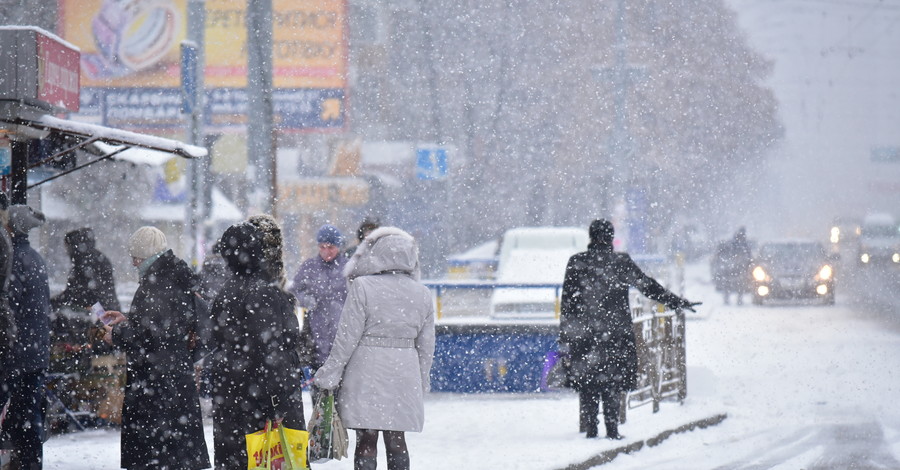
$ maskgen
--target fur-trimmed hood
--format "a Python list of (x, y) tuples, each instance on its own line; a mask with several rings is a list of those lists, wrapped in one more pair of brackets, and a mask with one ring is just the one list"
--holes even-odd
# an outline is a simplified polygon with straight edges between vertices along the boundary
[(418, 281), (421, 276), (419, 261), (419, 251), (417, 242), (410, 234), (396, 227), (380, 227), (371, 232), (360, 244), (358, 248), (347, 264), (344, 269), (344, 275), (351, 280), (360, 276), (389, 272), (405, 273)]

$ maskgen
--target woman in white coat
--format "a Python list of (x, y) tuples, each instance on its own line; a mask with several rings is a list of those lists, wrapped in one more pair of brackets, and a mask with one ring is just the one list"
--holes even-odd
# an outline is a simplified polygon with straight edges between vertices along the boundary
[(357, 443), (354, 456), (354, 469), (376, 469), (377, 444), (380, 430), (384, 436), (389, 470), (404, 470), (409, 468), (409, 459), (404, 432), (421, 432), (424, 422), (424, 394), (430, 390), (429, 375), (434, 353), (434, 306), (430, 290), (419, 282), (418, 246), (412, 236), (396, 227), (383, 227), (375, 230), (365, 238), (344, 269), (350, 283), (347, 298), (342, 311), (337, 334), (329, 356), (315, 376), (315, 384), (322, 389), (338, 389), (337, 408), (345, 427), (357, 430)]

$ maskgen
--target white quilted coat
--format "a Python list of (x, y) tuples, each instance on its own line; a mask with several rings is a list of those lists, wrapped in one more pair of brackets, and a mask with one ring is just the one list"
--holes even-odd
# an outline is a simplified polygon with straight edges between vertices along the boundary
[(435, 347), (433, 300), (429, 289), (419, 282), (418, 248), (414, 239), (404, 231), (393, 227), (375, 229), (365, 240), (344, 269), (350, 281), (347, 299), (343, 308), (337, 334), (329, 356), (315, 376), (316, 386), (326, 389), (339, 388), (337, 399), (338, 411), (345, 426), (352, 429), (361, 429), (421, 432), (424, 422), (424, 394), (430, 390), (429, 375)]

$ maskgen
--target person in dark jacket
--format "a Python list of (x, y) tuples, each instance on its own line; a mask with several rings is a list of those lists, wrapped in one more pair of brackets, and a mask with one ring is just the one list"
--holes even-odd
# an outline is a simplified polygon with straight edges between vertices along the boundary
[(619, 407), (622, 394), (635, 388), (638, 372), (637, 351), (629, 303), (628, 287), (634, 287), (644, 295), (672, 309), (681, 308), (691, 309), (698, 304), (679, 297), (642, 272), (628, 254), (613, 252), (614, 229), (611, 222), (601, 219), (592, 222), (589, 229), (590, 243), (587, 251), (575, 254), (569, 259), (563, 284), (559, 344), (560, 350), (570, 361), (569, 382), (579, 394), (581, 421), (589, 438), (597, 438), (599, 405), (602, 398), (604, 420), (607, 438), (621, 439), (618, 429)]
[(193, 337), (197, 322), (192, 299), (198, 280), (185, 261), (178, 258), (168, 249), (165, 235), (155, 227), (144, 226), (138, 229), (129, 240), (129, 252), (140, 276), (139, 286), (134, 295), (128, 317), (117, 311), (107, 311), (102, 319), (111, 323), (105, 340), (126, 353), (126, 385), (122, 421), (121, 444), (121, 466), (126, 469), (197, 469), (210, 467), (206, 443), (204, 438), (199, 397), (194, 378), (193, 357)]
[(112, 265), (108, 258), (96, 248), (96, 240), (92, 229), (86, 227), (68, 232), (64, 238), (64, 245), (72, 263), (72, 268), (67, 279), (66, 288), (59, 294), (51, 299), (51, 305), (56, 308), (66, 305), (82, 310), (86, 310), (99, 301), (105, 309), (118, 311), (121, 307), (115, 289), (114, 273)]
[(215, 327), (212, 340), (218, 349), (213, 359), (212, 383), (215, 469), (247, 468), (246, 435), (264, 428), (267, 419), (283, 419), (283, 425), (289, 428), (305, 430), (300, 373), (300, 359), (296, 349), (299, 341), (299, 324), (292, 296), (281, 289), (278, 280), (272, 277), (264, 251), (264, 233), (250, 222), (230, 226), (220, 238), (221, 252), (232, 274), (215, 299), (210, 311)]
[(7, 229), (9, 201), (5, 193), (0, 192), (0, 384), (4, 384), (4, 376), (7, 371), (5, 365), (11, 357), (16, 338), (16, 329), (15, 320), (9, 306), (9, 284), (13, 262), (13, 251), (12, 240)]
[(9, 400), (8, 416), (3, 426), (4, 438), (13, 444), (13, 468), (31, 469), (41, 469), (43, 460), (44, 382), (49, 363), (50, 328), (49, 315), (49, 283), (44, 259), (30, 246), (27, 233), (44, 222), (43, 214), (25, 205), (12, 205), (9, 210), (9, 221), (7, 226), (12, 235), (13, 257), (9, 288), (9, 306), (13, 313), (17, 336), (10, 356), (2, 366), (4, 379), (0, 385), (0, 404)]
[(746, 231), (745, 227), (740, 227), (731, 239), (719, 244), (713, 256), (711, 269), (717, 292), (722, 292), (724, 304), (729, 305), (731, 293), (736, 293), (736, 305), (742, 305), (744, 295), (750, 291), (751, 283), (752, 251), (746, 236)]
[(324, 362), (328, 356), (337, 331), (341, 313), (347, 294), (347, 280), (342, 272), (348, 260), (341, 253), (340, 249), (344, 242), (344, 237), (336, 227), (326, 224), (317, 231), (318, 254), (303, 262), (293, 280), (291, 291), (296, 297), (298, 305), (305, 309), (303, 328), (303, 345), (304, 363), (311, 368), (313, 374)]

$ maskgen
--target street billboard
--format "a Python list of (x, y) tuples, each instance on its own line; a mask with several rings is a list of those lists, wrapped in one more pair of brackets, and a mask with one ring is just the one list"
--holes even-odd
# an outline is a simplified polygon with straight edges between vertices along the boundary
[[(187, 38), (187, 0), (59, 0), (59, 35), (80, 48), (82, 53), (82, 86), (87, 93), (81, 104), (85, 114), (99, 117), (105, 124), (123, 127), (170, 127), (183, 122), (172, 104), (181, 102), (180, 43)], [(346, 0), (273, 0), (273, 93), (276, 127), (287, 130), (299, 130), (344, 128), (347, 67)], [(206, 89), (206, 119), (209, 126), (237, 126), (246, 123), (247, 45), (247, 0), (206, 0), (204, 81)], [(148, 110), (150, 94), (164, 109)]]

